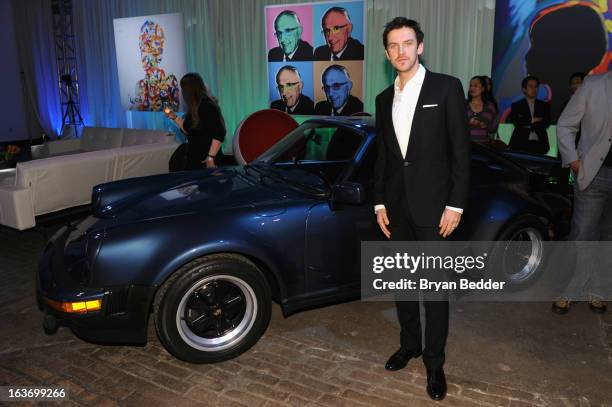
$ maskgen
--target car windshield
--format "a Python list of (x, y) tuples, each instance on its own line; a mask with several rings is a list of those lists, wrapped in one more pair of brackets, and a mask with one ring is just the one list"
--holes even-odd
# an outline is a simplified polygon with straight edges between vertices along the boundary
[(342, 126), (325, 123), (306, 123), (290, 133), (259, 157), (250, 168), (259, 169), (260, 172), (267, 168), (265, 177), (276, 175), (285, 181), (306, 189), (311, 188), (328, 192), (330, 187), (342, 172), (353, 159), (363, 140), (363, 135), (350, 129)]
[(328, 124), (306, 123), (295, 129), (258, 158), (256, 162), (265, 162), (271, 164), (305, 162), (315, 161), (320, 163), (331, 162), (346, 162), (352, 160), (363, 139), (363, 135), (348, 128)]

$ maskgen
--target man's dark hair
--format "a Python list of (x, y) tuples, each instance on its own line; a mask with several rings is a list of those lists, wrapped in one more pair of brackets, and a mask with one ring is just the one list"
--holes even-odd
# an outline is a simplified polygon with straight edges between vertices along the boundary
[(417, 44), (423, 43), (424, 38), (424, 34), (421, 29), (420, 25), (417, 21), (403, 17), (397, 17), (387, 23), (383, 32), (383, 43), (386, 50), (387, 46), (387, 37), (389, 32), (393, 30), (403, 28), (405, 27), (413, 29), (415, 31), (417, 39)]
[(538, 78), (535, 76), (529, 75), (531, 76), (527, 76), (522, 80), (521, 84), (521, 88), (525, 89), (529, 81), (534, 80), (536, 81), (537, 86), (539, 86), (540, 82)]
[(583, 72), (575, 72), (569, 77), (569, 81), (571, 84), (571, 81), (575, 78), (580, 78), (583, 82), (586, 76), (587, 75)]

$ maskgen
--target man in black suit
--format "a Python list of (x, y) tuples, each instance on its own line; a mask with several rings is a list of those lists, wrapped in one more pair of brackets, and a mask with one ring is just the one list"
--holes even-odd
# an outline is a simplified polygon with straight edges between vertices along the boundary
[[(386, 237), (395, 241), (437, 241), (446, 239), (458, 226), (467, 201), (470, 166), (470, 140), (462, 85), (457, 78), (428, 71), (418, 62), (424, 48), (424, 35), (417, 21), (397, 17), (386, 25), (383, 35), (386, 56), (398, 73), (395, 83), (376, 97), (377, 159), (374, 173), (377, 222)], [(386, 370), (398, 370), (405, 367), (410, 358), (422, 356), (427, 370), (427, 392), (432, 399), (441, 400), (446, 395), (446, 381), (443, 368), (448, 327), (449, 306), (447, 301), (427, 301), (428, 293), (423, 292), (426, 317), (425, 346), (422, 350), (419, 301), (395, 301), (401, 329), (400, 338), (401, 348), (387, 361)]]
[(346, 67), (339, 65), (331, 65), (325, 69), (322, 75), (322, 87), (327, 100), (318, 102), (315, 107), (315, 114), (329, 116), (349, 116), (355, 113), (363, 112), (363, 102), (356, 97), (350, 94), (353, 85)]
[(297, 15), (294, 11), (288, 10), (283, 10), (276, 18), (274, 22), (274, 34), (278, 41), (279, 46), (271, 49), (268, 54), (268, 62), (295, 61), (313, 61), (313, 47), (307, 42), (301, 39), (303, 28)]
[(285, 65), (279, 69), (276, 75), (277, 90), (281, 99), (273, 101), (270, 108), (284, 111), (290, 114), (301, 115), (312, 115), (314, 112), (314, 103), (310, 98), (302, 93), (303, 83), (297, 68), (289, 65)]
[(522, 80), (522, 90), (525, 98), (512, 104), (510, 113), (506, 121), (514, 125), (514, 130), (508, 146), (512, 149), (519, 150), (537, 154), (546, 154), (549, 149), (549, 145), (548, 136), (546, 131), (551, 122), (550, 113), (550, 108), (547, 102), (536, 99), (539, 83), (538, 77), (528, 76)]
[(324, 13), (321, 21), (322, 33), (326, 41), (326, 45), (320, 46), (315, 49), (314, 56), (314, 60), (321, 61), (350, 60), (364, 60), (364, 46), (357, 40), (351, 37), (353, 27), (347, 9), (340, 7), (332, 7)]

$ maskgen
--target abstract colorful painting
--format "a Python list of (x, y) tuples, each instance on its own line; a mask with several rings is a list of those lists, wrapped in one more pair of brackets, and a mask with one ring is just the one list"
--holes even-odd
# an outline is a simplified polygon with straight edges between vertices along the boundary
[(114, 20), (116, 54), (120, 85), (122, 106), (127, 110), (161, 112), (166, 106), (175, 111), (180, 111), (180, 89), (178, 81), (186, 73), (184, 31), (182, 14), (171, 14), (126, 18)]
[(571, 96), (569, 77), (576, 72), (594, 74), (606, 72), (611, 68), (612, 58), (612, 0), (567, 1), (561, 0), (496, 0), (495, 27), (492, 77), (494, 84), (494, 92), (500, 107), (503, 119), (512, 103), (523, 97), (521, 90), (521, 79), (528, 75), (536, 76), (541, 81), (538, 98), (550, 102), (553, 121), (559, 116), (562, 106)]

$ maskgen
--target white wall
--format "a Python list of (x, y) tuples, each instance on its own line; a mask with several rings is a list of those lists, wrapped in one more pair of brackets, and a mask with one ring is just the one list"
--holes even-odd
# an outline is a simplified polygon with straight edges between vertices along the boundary
[(25, 110), (23, 94), (23, 89), (20, 74), (13, 23), (11, 2), (7, 0), (0, 0), (0, 7), (0, 54), (2, 57), (0, 64), (0, 75), (2, 86), (2, 91), (0, 95), (0, 142), (6, 141), (28, 139), (29, 136), (25, 118)]

